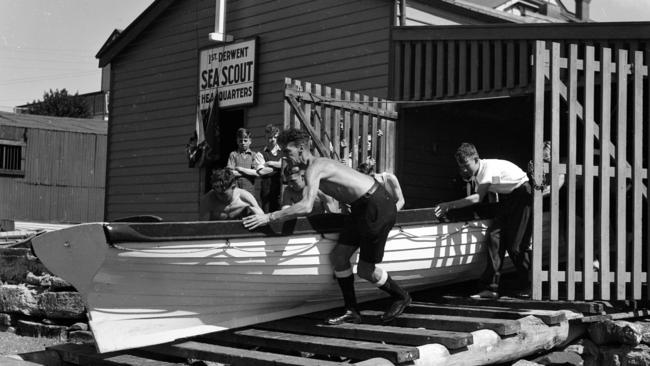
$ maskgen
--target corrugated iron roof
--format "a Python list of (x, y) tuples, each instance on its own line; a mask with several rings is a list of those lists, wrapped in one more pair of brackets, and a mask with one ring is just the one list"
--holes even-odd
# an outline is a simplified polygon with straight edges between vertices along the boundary
[(19, 127), (40, 129), (87, 133), (102, 135), (107, 135), (108, 122), (100, 119), (87, 119), (63, 117), (57, 117), (27, 114), (18, 114), (0, 111), (0, 125), (5, 125)]

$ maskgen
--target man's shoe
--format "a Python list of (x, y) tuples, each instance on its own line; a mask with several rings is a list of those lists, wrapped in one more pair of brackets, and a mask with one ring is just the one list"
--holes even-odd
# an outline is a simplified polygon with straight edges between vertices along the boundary
[(499, 294), (495, 291), (494, 291), (487, 289), (475, 294), (470, 296), (471, 298), (478, 299), (482, 298), (485, 299), (497, 299), (499, 298)]
[(326, 319), (324, 323), (331, 325), (337, 325), (345, 323), (352, 323), (356, 324), (361, 323), (361, 317), (359, 313), (355, 310), (347, 309), (343, 315), (336, 317)]
[(381, 316), (381, 320), (384, 324), (390, 322), (403, 313), (406, 308), (411, 304), (412, 300), (410, 296), (402, 299), (398, 299), (393, 302), (390, 308)]

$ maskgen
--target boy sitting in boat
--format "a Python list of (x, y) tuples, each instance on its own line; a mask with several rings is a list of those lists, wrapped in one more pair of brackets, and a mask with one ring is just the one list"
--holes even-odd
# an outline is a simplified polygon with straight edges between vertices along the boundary
[[(304, 170), (300, 170), (298, 166), (295, 166), (287, 169), (287, 186), (282, 196), (282, 209), (286, 208), (301, 201), (303, 197), (303, 192), (305, 185)], [(310, 215), (329, 213), (337, 213), (341, 211), (338, 208), (338, 203), (331, 197), (319, 190), (316, 198), (314, 202), (313, 209)]]
[(405, 203), (401, 187), (397, 178), (394, 174), (388, 172), (376, 173), (374, 165), (369, 163), (363, 163), (358, 166), (357, 170), (372, 177), (379, 182), (394, 199), (396, 203), (396, 207), (398, 211), (402, 209)]
[(471, 297), (498, 298), (499, 283), (504, 256), (507, 251), (516, 269), (520, 288), (522, 293), (527, 292), (530, 285), (529, 279), (530, 259), (529, 247), (532, 231), (532, 190), (527, 173), (510, 161), (497, 159), (481, 159), (474, 145), (470, 143), (462, 143), (456, 152), (455, 158), (462, 176), (476, 179), (476, 192), (458, 200), (441, 203), (434, 207), (434, 211), (437, 217), (445, 216), (448, 210), (463, 208), (480, 203), (489, 192), (497, 193), (499, 197), (495, 222), (497, 226), (493, 226), (490, 230), (494, 231), (496, 227), (500, 227), (500, 239), (491, 241), (489, 248), (489, 262), (481, 280), (486, 289)]
[(237, 220), (242, 218), (251, 214), (262, 214), (263, 212), (252, 194), (243, 189), (236, 187), (236, 177), (230, 169), (220, 169), (213, 172), (211, 179), (212, 189), (201, 197), (199, 207), (199, 219), (202, 221), (225, 220)]
[(340, 202), (351, 206), (351, 215), (348, 216), (337, 243), (330, 254), (330, 259), (342, 293), (346, 310), (343, 315), (325, 320), (328, 324), (355, 323), (361, 322), (361, 317), (358, 311), (354, 286), (354, 276), (350, 260), (356, 250), (360, 249), (357, 271), (359, 276), (391, 295), (393, 301), (390, 307), (382, 316), (383, 322), (389, 322), (401, 314), (411, 302), (411, 296), (393, 280), (386, 271), (375, 265), (382, 261), (387, 237), (395, 222), (397, 210), (393, 199), (379, 183), (371, 177), (331, 159), (313, 156), (309, 149), (310, 137), (306, 131), (291, 128), (280, 133), (278, 140), (287, 163), (305, 169), (306, 186), (303, 191), (303, 199), (290, 207), (267, 214), (256, 214), (243, 219), (244, 226), (251, 230), (278, 221), (282, 221), (308, 215), (313, 209), (314, 202), (320, 189)]

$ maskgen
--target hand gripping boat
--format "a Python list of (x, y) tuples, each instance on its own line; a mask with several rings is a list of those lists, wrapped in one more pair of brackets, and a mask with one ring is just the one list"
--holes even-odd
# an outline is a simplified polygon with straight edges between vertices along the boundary
[[(37, 256), (51, 272), (73, 284), (85, 299), (91, 326), (99, 352), (107, 352), (162, 343), (186, 337), (342, 306), (342, 300), (329, 260), (329, 254), (336, 242), (343, 220), (343, 215), (330, 214), (309, 217), (280, 223), (252, 232), (245, 229), (240, 221), (129, 223), (97, 223), (83, 224), (44, 234), (31, 240)], [(396, 225), (390, 233), (381, 267), (387, 270), (395, 280), (409, 290), (478, 278), (486, 266), (486, 233), (488, 221), (441, 223), (435, 220), (432, 209), (400, 210)], [(387, 294), (357, 277), (356, 288), (359, 301), (377, 299)], [(356, 254), (351, 260), (356, 264)]]

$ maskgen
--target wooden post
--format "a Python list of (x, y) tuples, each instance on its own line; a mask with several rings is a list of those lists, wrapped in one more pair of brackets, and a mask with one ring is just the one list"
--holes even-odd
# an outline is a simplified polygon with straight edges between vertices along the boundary
[[(575, 255), (576, 251), (575, 229), (576, 219), (576, 167), (577, 145), (577, 113), (576, 108), (578, 93), (578, 72), (577, 68), (578, 60), (578, 49), (576, 44), (572, 44), (569, 49), (569, 58), (568, 62), (569, 72), (568, 94), (567, 95), (569, 115), (568, 113), (567, 140), (568, 140), (567, 163), (567, 167), (565, 175), (566, 197), (567, 197), (566, 208), (566, 228), (565, 232), (567, 252), (567, 300), (575, 300), (575, 269), (576, 259)], [(552, 187), (557, 187), (557, 193), (554, 189), (553, 195), (559, 195), (559, 182), (552, 180)], [(558, 154), (552, 146), (552, 151), (553, 155)]]
[(593, 300), (593, 288), (594, 284), (593, 271), (593, 183), (594, 176), (593, 167), (593, 148), (594, 138), (593, 123), (589, 122), (594, 120), (594, 86), (596, 61), (594, 55), (594, 46), (586, 46), (585, 56), (584, 109), (585, 121), (589, 121), (584, 124), (584, 138), (583, 187), (583, 215), (584, 251), (583, 272), (584, 300)]
[[(533, 150), (534, 162), (534, 173), (535, 181), (541, 182), (543, 174), (543, 162), (542, 158), (544, 123), (544, 104), (545, 82), (545, 56), (546, 46), (544, 41), (537, 41), (535, 44), (535, 59), (534, 57), (535, 77), (534, 138)], [(542, 296), (542, 245), (533, 245), (532, 278), (532, 299), (541, 300)], [(533, 243), (542, 243), (542, 196), (540, 191), (535, 188), (533, 196)]]
[(551, 300), (558, 300), (558, 287), (559, 275), (558, 271), (559, 253), (559, 244), (558, 246), (559, 234), (558, 228), (559, 220), (559, 205), (557, 185), (559, 181), (558, 175), (560, 146), (560, 95), (559, 91), (560, 79), (560, 66), (561, 64), (560, 45), (556, 42), (552, 43), (550, 68), (551, 80), (551, 143), (552, 147), (551, 162), (551, 216), (550, 229), (549, 282), (549, 296)]
[(599, 233), (600, 241), (600, 298), (603, 300), (610, 300), (610, 258), (609, 254), (610, 248), (609, 244), (610, 232), (610, 163), (609, 165), (610, 148), (611, 114), (611, 49), (607, 48), (602, 48), (601, 53), (601, 118), (600, 133), (601, 149), (599, 175), (600, 175), (600, 214), (599, 223), (600, 229)]
[(634, 109), (633, 143), (634, 153), (633, 159), (632, 182), (633, 226), (632, 224), (633, 236), (633, 245), (632, 286), (632, 295), (634, 299), (642, 299), (642, 280), (642, 235), (643, 231), (642, 218), (642, 209), (643, 197), (641, 187), (642, 184), (643, 158), (643, 80), (645, 75), (647, 75), (647, 68), (644, 66), (643, 53), (635, 50), (634, 55), (634, 70), (633, 74), (634, 80), (634, 99), (633, 103)]
[(616, 235), (617, 254), (616, 283), (616, 299), (624, 300), (626, 295), (626, 201), (626, 190), (627, 186), (626, 177), (626, 172), (627, 108), (627, 72), (629, 66), (627, 62), (628, 58), (627, 50), (619, 49), (617, 53), (617, 66), (618, 86), (617, 101), (618, 105), (617, 122), (616, 165)]

